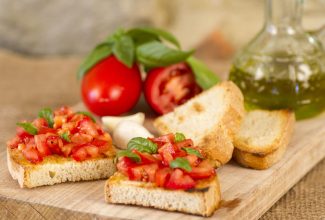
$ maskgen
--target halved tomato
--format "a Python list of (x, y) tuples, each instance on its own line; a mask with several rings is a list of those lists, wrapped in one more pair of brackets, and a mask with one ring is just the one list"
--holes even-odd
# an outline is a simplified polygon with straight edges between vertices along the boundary
[(204, 160), (196, 167), (192, 167), (192, 168), (191, 172), (187, 173), (194, 179), (202, 179), (210, 177), (215, 175), (215, 170), (213, 166), (209, 160)]
[(185, 189), (183, 190), (194, 188), (195, 186), (195, 181), (188, 175), (183, 173), (183, 171), (179, 169), (175, 169), (172, 173), (168, 181), (165, 186), (166, 188), (171, 189)]
[(161, 169), (159, 169), (156, 174), (155, 179), (155, 183), (156, 183), (158, 187), (164, 187), (165, 185), (169, 180), (170, 176), (172, 172), (172, 169), (167, 167)]

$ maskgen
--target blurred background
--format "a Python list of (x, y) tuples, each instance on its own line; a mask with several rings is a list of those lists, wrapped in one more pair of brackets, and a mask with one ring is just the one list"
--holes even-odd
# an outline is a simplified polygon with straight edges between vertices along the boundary
[[(220, 57), (226, 57), (243, 45), (261, 28), (264, 20), (264, 0), (175, 0), (171, 1), (165, 0), (71, 0), (21, 0), (17, 1), (7, 0), (0, 0), (0, 47), (26, 54), (35, 55), (52, 55), (75, 54), (82, 55), (86, 53), (97, 43), (118, 27), (128, 27), (138, 25), (151, 25), (167, 29), (174, 33), (180, 40), (185, 48), (199, 47), (209, 35), (212, 41), (220, 47)], [(325, 0), (305, 0), (303, 24), (306, 29), (313, 30), (321, 27), (325, 22)]]

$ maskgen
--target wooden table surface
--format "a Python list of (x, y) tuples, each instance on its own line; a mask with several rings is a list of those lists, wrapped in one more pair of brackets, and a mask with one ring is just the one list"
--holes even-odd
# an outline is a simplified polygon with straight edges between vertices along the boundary
[[(5, 52), (0, 52), (0, 69), (1, 73), (0, 88), (0, 139), (1, 147), (5, 147), (6, 140), (11, 137), (15, 127), (15, 122), (24, 119), (30, 119), (34, 117), (36, 112), (44, 106), (55, 107), (62, 105), (73, 105), (80, 101), (79, 94), (79, 86), (75, 78), (75, 71), (81, 59), (75, 58), (27, 58)], [(325, 161), (323, 160), (263, 216), (262, 219), (320, 219), (325, 218), (325, 185), (324, 181), (325, 177)], [(63, 215), (60, 209), (54, 207), (50, 209), (43, 205), (26, 203), (6, 198), (0, 195), (0, 219), (7, 218), (15, 219), (18, 217), (28, 219), (60, 219), (64, 218), (69, 219), (88, 219), (94, 217), (93, 215), (66, 211)]]

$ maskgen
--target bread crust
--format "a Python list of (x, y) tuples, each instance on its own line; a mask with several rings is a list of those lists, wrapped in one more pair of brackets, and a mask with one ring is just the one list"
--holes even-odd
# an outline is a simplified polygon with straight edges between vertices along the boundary
[[(284, 123), (282, 127), (281, 135), (272, 143), (272, 146), (266, 146), (267, 150), (260, 150), (256, 150), (251, 146), (247, 146), (243, 149), (249, 149), (246, 151), (236, 145), (234, 150), (233, 157), (239, 164), (245, 167), (262, 170), (262, 169), (266, 169), (272, 166), (276, 163), (283, 157), (285, 153), (293, 132), (295, 119), (294, 113), (290, 111), (285, 110), (281, 110), (282, 115)], [(235, 143), (238, 144), (238, 142)]]
[(47, 156), (44, 161), (38, 164), (33, 164), (25, 159), (18, 149), (13, 149), (7, 148), (7, 164), (9, 172), (13, 178), (17, 180), (21, 188), (31, 188), (46, 185), (52, 185), (69, 181), (75, 182), (76, 181), (102, 179), (107, 178), (113, 174), (117, 169), (113, 163), (113, 156), (106, 157), (86, 160), (81, 162), (74, 161), (72, 158), (67, 158), (56, 155)]
[[(153, 183), (142, 182), (138, 181), (131, 181), (121, 173), (117, 172), (107, 180), (105, 186), (105, 201), (108, 203), (136, 205), (155, 208), (170, 211), (176, 211), (205, 216), (211, 216), (218, 207), (221, 200), (220, 186), (217, 175), (209, 179), (200, 181), (195, 189), (187, 191), (181, 190), (170, 190), (158, 187)], [(185, 200), (191, 201), (195, 201), (190, 207)], [(156, 201), (158, 195), (160, 201)], [(178, 198), (178, 201), (177, 201), (173, 198)], [(143, 198), (144, 194), (146, 198)]]
[(271, 153), (275, 151), (282, 146), (283, 143), (287, 141), (288, 142), (292, 134), (294, 128), (295, 120), (295, 116), (293, 112), (289, 110), (275, 110), (271, 111), (265, 110), (255, 110), (258, 111), (272, 112), (278, 114), (282, 121), (281, 131), (279, 132), (280, 134), (272, 143), (266, 146), (263, 146), (263, 149), (258, 149), (253, 146), (250, 145), (249, 141), (239, 138), (241, 137), (235, 136), (234, 142), (235, 148), (236, 148), (241, 151), (247, 152), (248, 153), (263, 154), (265, 155)]

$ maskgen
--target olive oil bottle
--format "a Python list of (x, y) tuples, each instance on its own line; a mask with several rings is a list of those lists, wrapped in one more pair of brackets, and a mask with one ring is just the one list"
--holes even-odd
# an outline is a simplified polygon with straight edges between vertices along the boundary
[(324, 49), (319, 41), (313, 36), (304, 31), (301, 26), (302, 0), (265, 0), (266, 10), (266, 20), (262, 31), (245, 47), (238, 53), (231, 69), (229, 78), (237, 84), (244, 94), (246, 106), (249, 108), (260, 108), (273, 109), (288, 108), (295, 111), (297, 119), (302, 119), (314, 116), (324, 111), (325, 107), (325, 54)]

